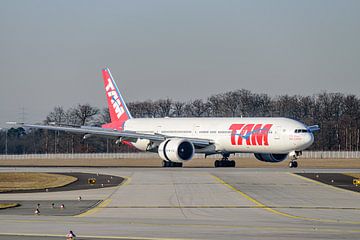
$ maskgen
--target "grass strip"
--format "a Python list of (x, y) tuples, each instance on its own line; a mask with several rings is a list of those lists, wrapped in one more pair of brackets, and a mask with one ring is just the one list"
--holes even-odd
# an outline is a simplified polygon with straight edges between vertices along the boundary
[(78, 179), (75, 177), (60, 174), (46, 173), (24, 172), (5, 172), (0, 174), (0, 192), (4, 192), (24, 190), (36, 190), (47, 189), (64, 186), (76, 181)]
[(0, 211), (2, 209), (13, 208), (21, 205), (17, 203), (0, 203)]
[(360, 173), (345, 173), (344, 175), (350, 176), (354, 178), (360, 178)]

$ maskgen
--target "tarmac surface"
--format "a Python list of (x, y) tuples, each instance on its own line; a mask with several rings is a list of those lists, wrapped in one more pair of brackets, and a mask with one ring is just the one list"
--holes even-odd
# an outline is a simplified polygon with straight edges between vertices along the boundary
[(339, 173), (297, 173), (298, 175), (306, 177), (329, 185), (353, 191), (358, 192), (360, 193), (360, 187), (353, 184), (354, 177)]
[[(27, 215), (34, 215), (36, 208), (40, 211), (39, 215), (44, 216), (73, 216), (78, 215), (91, 209), (97, 206), (102, 201), (92, 200), (75, 200), (53, 201), (43, 201), (45, 200), (37, 201), (27, 201), (23, 200), (15, 202), (20, 204), (20, 206), (11, 208), (3, 209), (0, 212), (1, 215), (18, 215), (22, 216)], [(14, 203), (14, 201), (8, 201), (0, 201), (3, 203)], [(62, 205), (65, 207), (61, 208), (61, 206)]]
[(179, 168), (173, 169), (151, 168), (98, 168), (0, 168), (0, 171), (78, 172), (107, 174), (127, 178), (122, 184), (116, 187), (58, 192), (0, 194), (0, 201), (59, 201), (77, 201), (78, 196), (82, 196), (83, 201), (103, 201), (94, 208), (77, 216), (14, 215), (0, 210), (0, 239), (64, 239), (67, 232), (71, 229), (78, 235), (78, 239), (164, 239), (172, 240), (179, 239), (360, 239), (360, 193), (331, 186), (292, 173), (327, 173), (360, 172), (360, 169), (330, 169), (238, 169), (203, 169)]

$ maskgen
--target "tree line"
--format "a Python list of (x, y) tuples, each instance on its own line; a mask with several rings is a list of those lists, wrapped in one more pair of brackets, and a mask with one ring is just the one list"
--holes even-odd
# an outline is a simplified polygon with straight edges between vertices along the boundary
[[(211, 95), (206, 99), (197, 99), (189, 101), (175, 101), (168, 98), (155, 101), (143, 101), (129, 102), (128, 107), (133, 117), (140, 118), (175, 117), (286, 117), (301, 121), (308, 125), (319, 124), (321, 130), (315, 134), (315, 141), (309, 150), (332, 151), (359, 151), (360, 125), (360, 99), (355, 95), (339, 93), (321, 93), (310, 96), (290, 95), (284, 95), (272, 97), (267, 94), (259, 94), (243, 89)], [(116, 145), (114, 139), (91, 137), (85, 140), (79, 135), (56, 131), (39, 130), (18, 128), (12, 128), (7, 131), (2, 130), (0, 136), (0, 154), (5, 154), (7, 141), (7, 154), (52, 153), (117, 152), (136, 151), (126, 145)], [(110, 122), (110, 118), (108, 108), (99, 109), (88, 104), (79, 104), (73, 108), (65, 109), (60, 106), (55, 107), (48, 115), (43, 122), (47, 124), (58, 124), (98, 126)]]

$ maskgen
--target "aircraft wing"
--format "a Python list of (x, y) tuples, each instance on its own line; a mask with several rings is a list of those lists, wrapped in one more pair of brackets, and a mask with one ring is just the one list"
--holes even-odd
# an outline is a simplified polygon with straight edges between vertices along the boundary
[[(161, 142), (169, 138), (179, 138), (178, 136), (171, 136), (159, 134), (147, 134), (141, 133), (134, 131), (128, 131), (126, 130), (122, 131), (98, 127), (78, 126), (80, 127), (68, 126), (58, 126), (35, 124), (20, 123), (12, 122), (8, 122), (8, 124), (17, 125), (28, 128), (42, 129), (46, 130), (61, 131), (69, 132), (79, 134), (84, 134), (84, 135), (88, 134), (92, 135), (108, 137), (120, 138), (127, 141), (134, 142), (138, 139), (146, 139), (155, 142)], [(193, 143), (197, 147), (206, 147), (214, 143), (212, 140), (206, 139), (191, 138), (185, 137), (180, 137), (180, 138), (184, 138)]]

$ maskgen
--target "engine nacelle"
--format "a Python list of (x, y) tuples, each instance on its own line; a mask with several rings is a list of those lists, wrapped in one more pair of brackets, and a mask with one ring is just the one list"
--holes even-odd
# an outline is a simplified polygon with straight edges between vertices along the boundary
[(195, 149), (194, 145), (190, 142), (188, 140), (184, 139), (172, 138), (174, 139), (168, 139), (164, 141), (159, 145), (158, 149), (158, 153), (159, 155), (163, 160), (175, 162), (181, 162), (191, 160), (194, 155), (195, 151)]
[(264, 162), (269, 162), (274, 163), (283, 161), (287, 158), (288, 154), (271, 154), (263, 153), (265, 154), (256, 153), (254, 154), (257, 159)]

